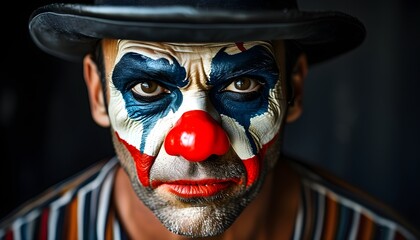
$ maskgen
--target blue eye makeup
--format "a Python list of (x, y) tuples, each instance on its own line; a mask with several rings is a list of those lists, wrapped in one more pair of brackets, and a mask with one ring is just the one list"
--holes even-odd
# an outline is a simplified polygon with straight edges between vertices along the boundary
[[(269, 97), (270, 91), (274, 89), (280, 77), (279, 69), (274, 57), (270, 51), (262, 46), (254, 46), (254, 47), (234, 55), (229, 55), (222, 49), (218, 52), (212, 61), (210, 79), (208, 84), (213, 86), (210, 96), (213, 104), (219, 113), (227, 116), (233, 119), (246, 129), (245, 133), (250, 143), (253, 152), (257, 153), (257, 147), (249, 131), (252, 118), (268, 112), (269, 105), (270, 101), (277, 101)], [(243, 81), (239, 84), (234, 83), (238, 80)], [(254, 83), (255, 87), (247, 86)]]
[(178, 62), (174, 60), (171, 62), (167, 59), (162, 58), (158, 59), (153, 59), (138, 53), (131, 52), (124, 55), (116, 65), (113, 72), (112, 80), (114, 85), (122, 94), (126, 104), (126, 108), (130, 118), (138, 120), (146, 116), (149, 118), (153, 115), (157, 115), (164, 118), (170, 110), (176, 111), (182, 103), (182, 95), (178, 89), (189, 84), (186, 80), (186, 72), (184, 68), (180, 66)]
[[(274, 88), (279, 78), (279, 71), (274, 57), (270, 51), (262, 46), (256, 46), (237, 54), (229, 55), (222, 49), (217, 53), (212, 62), (210, 78), (208, 84), (213, 86), (211, 97), (213, 104), (221, 114), (224, 114), (240, 121), (243, 126), (249, 126), (249, 120), (253, 117), (264, 113), (268, 110), (269, 96), (270, 90)], [(240, 81), (239, 83), (234, 81)]]

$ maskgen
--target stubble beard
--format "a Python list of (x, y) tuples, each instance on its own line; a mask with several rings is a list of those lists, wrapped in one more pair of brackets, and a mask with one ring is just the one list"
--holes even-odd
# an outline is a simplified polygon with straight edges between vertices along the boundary
[[(156, 193), (155, 189), (142, 186), (134, 169), (136, 169), (130, 155), (126, 149), (119, 144), (114, 144), (116, 147), (117, 154), (122, 164), (121, 165), (128, 174), (133, 188), (137, 196), (153, 213), (166, 229), (173, 233), (184, 236), (191, 237), (205, 237), (216, 236), (223, 233), (232, 225), (242, 212), (257, 195), (260, 191), (267, 173), (267, 165), (262, 160), (262, 168), (258, 180), (251, 186), (247, 187), (243, 186), (233, 192), (227, 193), (222, 193), (215, 197), (188, 199), (178, 199), (185, 204), (174, 204)], [(114, 143), (118, 143), (114, 137)], [(230, 169), (231, 172), (236, 170)], [(236, 171), (241, 172), (238, 168)]]
[(137, 183), (132, 185), (139, 198), (153, 213), (164, 226), (171, 232), (180, 235), (190, 237), (207, 237), (219, 235), (226, 231), (235, 221), (242, 212), (257, 195), (264, 181), (260, 180), (246, 190), (244, 186), (241, 194), (225, 193), (221, 194), (213, 198), (182, 199), (178, 199), (184, 204), (174, 204), (158, 195), (154, 189), (142, 187), (138, 181), (131, 181)]

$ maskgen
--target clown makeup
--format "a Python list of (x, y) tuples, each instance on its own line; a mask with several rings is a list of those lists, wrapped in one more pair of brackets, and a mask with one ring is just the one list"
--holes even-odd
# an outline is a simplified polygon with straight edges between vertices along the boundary
[(265, 157), (265, 152), (276, 139), (280, 131), (286, 107), (286, 102), (281, 80), (279, 58), (280, 53), (268, 42), (186, 44), (174, 43), (156, 43), (120, 40), (116, 44), (116, 52), (108, 72), (109, 82), (109, 114), (114, 135), (114, 144), (121, 162), (130, 177), (133, 186), (138, 196), (170, 231), (182, 235), (199, 237), (216, 235), (227, 229), (258, 192), (270, 167), (278, 156)]

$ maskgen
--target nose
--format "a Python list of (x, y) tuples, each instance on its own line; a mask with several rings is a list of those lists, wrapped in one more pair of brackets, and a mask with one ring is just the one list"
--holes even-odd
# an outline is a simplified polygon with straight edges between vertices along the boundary
[(200, 110), (192, 110), (184, 113), (169, 132), (165, 139), (164, 146), (167, 153), (174, 156), (182, 156), (187, 160), (193, 162), (198, 162), (206, 160), (212, 155), (224, 155), (229, 149), (230, 143), (227, 135), (218, 122), (211, 117), (207, 112)]

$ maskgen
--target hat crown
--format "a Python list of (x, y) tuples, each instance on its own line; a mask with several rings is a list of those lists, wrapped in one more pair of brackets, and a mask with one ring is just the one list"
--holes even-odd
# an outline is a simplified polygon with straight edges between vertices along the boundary
[(31, 15), (29, 23), (30, 34), (36, 44), (42, 49), (55, 56), (72, 61), (82, 61), (85, 55), (92, 52), (100, 39), (108, 38), (115, 39), (128, 39), (157, 42), (241, 42), (246, 41), (288, 39), (297, 42), (307, 55), (309, 64), (321, 62), (353, 49), (362, 43), (366, 35), (364, 26), (359, 20), (347, 14), (336, 11), (300, 11), (296, 0), (95, 0), (94, 5), (88, 4), (68, 4), (58, 3), (46, 5), (35, 10)]
[(278, 10), (295, 9), (297, 8), (297, 4), (296, 0), (228, 0), (95, 0), (95, 5), (129, 6), (150, 7), (159, 7), (182, 6), (186, 6), (202, 10), (221, 9), (228, 10)]

